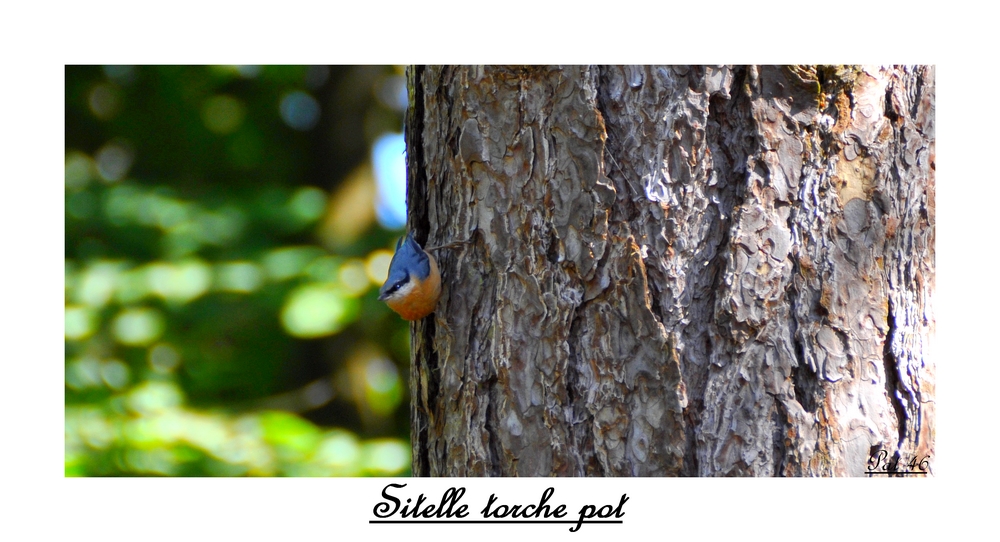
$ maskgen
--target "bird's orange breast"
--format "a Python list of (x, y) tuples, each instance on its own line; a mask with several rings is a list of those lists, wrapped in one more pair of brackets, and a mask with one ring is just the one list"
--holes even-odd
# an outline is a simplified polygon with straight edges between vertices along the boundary
[(419, 281), (417, 277), (410, 275), (415, 286), (408, 295), (386, 301), (388, 307), (406, 320), (412, 321), (421, 319), (434, 312), (438, 300), (441, 292), (441, 283), (439, 270), (434, 257), (428, 254), (430, 266), (430, 274), (423, 282)]

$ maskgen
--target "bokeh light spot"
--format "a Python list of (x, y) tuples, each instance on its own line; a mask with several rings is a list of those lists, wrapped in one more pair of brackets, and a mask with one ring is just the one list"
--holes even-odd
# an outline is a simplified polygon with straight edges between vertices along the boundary
[(330, 466), (343, 468), (352, 467), (359, 460), (361, 452), (357, 437), (352, 434), (341, 431), (336, 431), (331, 435), (324, 439), (317, 449), (316, 454), (317, 460)]
[(182, 438), (215, 455), (219, 455), (223, 448), (229, 436), (229, 432), (224, 424), (219, 420), (209, 415), (203, 414), (190, 414), (183, 427)]
[(366, 398), (370, 407), (375, 413), (385, 416), (391, 414), (402, 400), (402, 383), (396, 366), (385, 357), (377, 356), (369, 359), (365, 367)]
[(320, 106), (318, 101), (306, 92), (300, 91), (293, 91), (283, 96), (279, 107), (280, 115), (287, 125), (296, 130), (305, 131), (311, 129), (318, 123), (320, 114)]
[(191, 256), (201, 248), (204, 235), (204, 228), (199, 222), (191, 220), (183, 222), (172, 227), (166, 231), (166, 235), (161, 240), (163, 247), (164, 256), (169, 259), (176, 259)]
[(90, 156), (78, 151), (68, 152), (65, 161), (65, 180), (66, 188), (72, 190), (78, 190), (83, 188), (94, 178), (95, 170), (95, 165)]
[(76, 291), (76, 300), (81, 303), (93, 307), (102, 307), (110, 300), (115, 291), (121, 265), (117, 263), (104, 261), (99, 261), (90, 265), (78, 278), (78, 287)]
[(320, 379), (309, 384), (302, 389), (302, 398), (305, 404), (310, 408), (317, 408), (326, 404), (334, 397), (335, 393), (332, 387), (327, 379)]
[(329, 246), (336, 248), (341, 248), (353, 244), (375, 221), (375, 208), (373, 204), (377, 194), (377, 185), (369, 162), (356, 167), (341, 183), (329, 199), (329, 209), (319, 231), (320, 235)]
[(115, 432), (112, 426), (99, 410), (91, 408), (77, 410), (73, 415), (67, 412), (66, 421), (66, 430), (67, 434), (80, 438), (84, 444), (95, 449), (103, 449), (115, 440)]
[(137, 472), (157, 475), (168, 476), (176, 475), (177, 467), (177, 454), (173, 453), (169, 450), (160, 448), (149, 450), (130, 448), (125, 452), (124, 456), (125, 462), (129, 469)]
[(401, 75), (390, 75), (383, 79), (378, 88), (377, 95), (381, 103), (390, 108), (400, 112), (405, 111), (408, 104), (408, 97), (405, 77)]
[(294, 216), (304, 222), (312, 222), (323, 216), (326, 206), (326, 193), (321, 189), (314, 187), (304, 187), (295, 191), (289, 202), (289, 206)]
[(403, 469), (410, 464), (411, 459), (409, 447), (402, 442), (397, 440), (383, 440), (381, 441), (371, 441), (366, 445), (364, 454), (367, 460), (367, 468), (378, 473), (384, 473), (397, 472)]
[(264, 282), (264, 271), (258, 264), (246, 261), (229, 262), (216, 266), (216, 279), (219, 290), (241, 293), (251, 293), (260, 288)]
[(225, 95), (218, 95), (207, 99), (202, 108), (202, 117), (205, 127), (211, 132), (222, 135), (234, 132), (241, 125), (245, 115), (245, 109), (241, 101), (231, 96)]
[(95, 117), (102, 120), (109, 120), (117, 113), (120, 107), (120, 99), (118, 90), (114, 85), (106, 83), (101, 83), (92, 88), (88, 98), (88, 104)]
[(122, 389), (128, 384), (130, 373), (129, 368), (121, 361), (116, 359), (112, 359), (104, 362), (101, 367), (101, 375), (102, 379), (107, 386), (113, 389), (118, 390)]
[(75, 389), (84, 389), (99, 386), (101, 382), (101, 365), (99, 360), (91, 356), (84, 356), (68, 363), (66, 367), (66, 382), (69, 387)]
[(214, 212), (202, 212), (197, 219), (201, 238), (210, 243), (221, 246), (231, 243), (239, 239), (242, 235), (246, 226), (247, 220), (245, 212), (235, 207), (226, 206)]
[(134, 154), (127, 144), (120, 142), (109, 142), (100, 149), (95, 155), (98, 172), (103, 179), (108, 182), (117, 182), (124, 178), (133, 164)]
[(142, 414), (154, 414), (178, 407), (183, 403), (183, 394), (175, 383), (167, 381), (147, 381), (132, 389), (128, 397), (128, 404), (131, 409)]
[(114, 320), (112, 324), (112, 330), (115, 337), (120, 343), (131, 346), (144, 346), (156, 340), (162, 335), (165, 326), (162, 314), (157, 310), (150, 308), (136, 308), (123, 310)]
[(378, 188), (378, 196), (376, 200), (376, 214), (379, 222), (388, 229), (395, 229), (403, 227), (406, 222), (406, 170), (405, 143), (403, 134), (398, 133), (384, 135), (377, 139), (373, 146), (372, 157), (375, 176)]
[(358, 259), (351, 259), (343, 264), (339, 269), (338, 278), (346, 293), (352, 296), (358, 296), (364, 293), (370, 286), (370, 282), (367, 275), (364, 263)]
[(340, 266), (337, 258), (327, 255), (314, 259), (305, 269), (303, 274), (317, 282), (332, 282), (336, 280)]
[(388, 275), (388, 271), (393, 255), (390, 251), (383, 249), (372, 251), (369, 256), (366, 263), (366, 269), (368, 276), (372, 283), (379, 285), (384, 283)]
[(136, 79), (136, 71), (135, 66), (129, 65), (106, 65), (101, 68), (108, 78), (124, 84), (128, 84), (132, 82)]
[(261, 415), (261, 423), (263, 427), (265, 440), (274, 444), (283, 449), (282, 451), (297, 454), (307, 454), (313, 451), (319, 444), (321, 435), (317, 428), (310, 423), (292, 414), (284, 412), (267, 412)]
[(190, 205), (176, 199), (155, 194), (152, 194), (144, 198), (144, 211), (141, 218), (145, 220), (148, 225), (156, 225), (165, 230), (175, 226), (187, 220), (190, 213)]
[(150, 290), (169, 301), (181, 303), (187, 303), (208, 291), (211, 283), (212, 275), (210, 266), (200, 260), (193, 259), (175, 264), (160, 263), (150, 265), (147, 269), (147, 275)]
[(259, 65), (238, 65), (234, 67), (239, 75), (244, 78), (249, 79), (256, 78), (261, 72), (263, 68)]
[(179, 352), (171, 345), (167, 343), (160, 343), (150, 348), (148, 357), (150, 366), (157, 372), (164, 374), (172, 372), (179, 366), (181, 359)]
[(374, 391), (381, 393), (386, 393), (394, 390), (399, 387), (400, 382), (397, 367), (384, 357), (373, 357), (368, 362), (366, 368), (366, 378), (368, 386)]
[(299, 287), (289, 295), (281, 312), (281, 321), (287, 332), (294, 336), (304, 338), (314, 338), (334, 334), (351, 320), (356, 312), (356, 301), (347, 297), (337, 288), (324, 284), (308, 284)]
[(68, 340), (82, 340), (92, 335), (98, 326), (98, 320), (96, 312), (87, 307), (76, 306), (66, 307), (65, 314), (65, 338)]
[(286, 247), (271, 251), (263, 258), (263, 264), (271, 280), (285, 280), (301, 273), (309, 264), (322, 255), (323, 251), (315, 247)]
[(114, 186), (106, 192), (104, 208), (105, 215), (112, 224), (119, 227), (129, 225), (139, 213), (139, 206), (140, 194), (138, 189), (132, 186), (126, 185)]
[(137, 268), (119, 274), (116, 281), (115, 300), (124, 305), (136, 303), (145, 297), (150, 293), (145, 268)]

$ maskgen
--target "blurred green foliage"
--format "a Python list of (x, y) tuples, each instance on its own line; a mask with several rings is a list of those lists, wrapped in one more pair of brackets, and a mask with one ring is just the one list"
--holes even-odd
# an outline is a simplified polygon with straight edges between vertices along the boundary
[(401, 83), (401, 71), (393, 67), (71, 66), (66, 68), (65, 457), (66, 475), (319, 476), (406, 475), (409, 471), (407, 390), (408, 326), (376, 299), (398, 232), (384, 229), (374, 221), (370, 146), (381, 134), (402, 130), (402, 107), (390, 98)]

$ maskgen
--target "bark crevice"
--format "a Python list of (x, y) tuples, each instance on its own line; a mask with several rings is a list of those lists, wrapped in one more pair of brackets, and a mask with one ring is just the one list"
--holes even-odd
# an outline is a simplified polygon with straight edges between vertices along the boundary
[(889, 299), (887, 315), (887, 329), (883, 353), (883, 360), (885, 376), (885, 389), (893, 410), (895, 414), (898, 432), (897, 450), (905, 444), (906, 436), (906, 425), (907, 415), (906, 410), (899, 396), (901, 389), (898, 362), (892, 351), (892, 342), (896, 334), (896, 328), (892, 302)]
[[(413, 458), (413, 474), (419, 476), (431, 476), (431, 464), (437, 463), (430, 456), (432, 447), (428, 433), (430, 422), (434, 417), (431, 411), (436, 403), (436, 382), (431, 386), (434, 372), (430, 364), (436, 365), (436, 358), (430, 345), (433, 338), (432, 334), (411, 335), (410, 391), (411, 395), (411, 440), (415, 442)], [(408, 213), (410, 231), (422, 232), (424, 240), (429, 229), (429, 219), (427, 211), (427, 180), (423, 160), (424, 98), (424, 88), (423, 75), (425, 68), (421, 66), (410, 66), (408, 70), (408, 88), (410, 92), (404, 135), (407, 152), (407, 208), (414, 210)]]

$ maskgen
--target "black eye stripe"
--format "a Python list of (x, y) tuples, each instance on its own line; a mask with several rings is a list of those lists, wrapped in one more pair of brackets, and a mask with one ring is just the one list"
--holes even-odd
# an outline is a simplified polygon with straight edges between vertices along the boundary
[(386, 291), (386, 295), (391, 294), (396, 292), (399, 290), (409, 282), (409, 278), (406, 278), (395, 283)]

